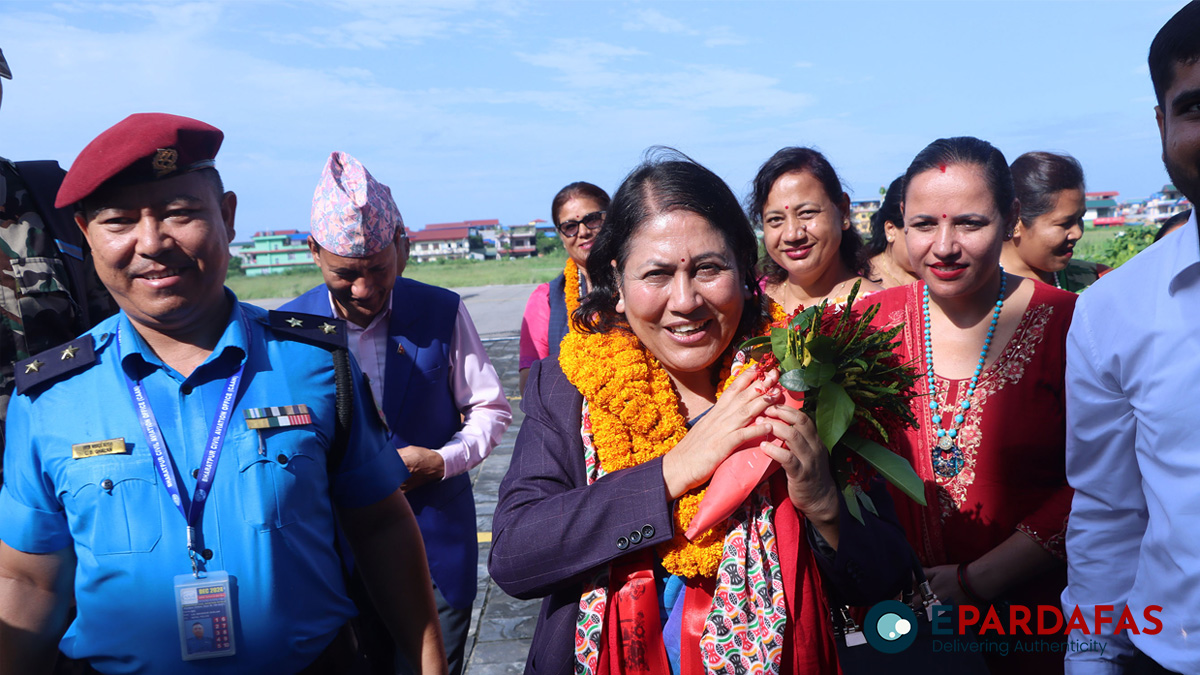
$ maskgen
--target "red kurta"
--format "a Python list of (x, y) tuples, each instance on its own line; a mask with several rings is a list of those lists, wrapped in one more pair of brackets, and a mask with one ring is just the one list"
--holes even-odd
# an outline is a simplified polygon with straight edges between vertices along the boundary
[[(932, 450), (937, 438), (928, 396), (917, 397), (912, 404), (920, 426), (893, 440), (891, 448), (909, 460), (925, 484), (927, 507), (922, 507), (893, 489), (897, 512), (910, 541), (924, 566), (972, 562), (1019, 531), (1065, 562), (1065, 532), (1073, 491), (1067, 484), (1065, 472), (1065, 407), (1064, 380), (1067, 333), (1077, 295), (1037, 282), (1019, 326), (999, 357), (981, 376), (957, 440), (965, 461), (961, 472), (953, 478), (939, 478), (932, 468)], [(874, 323), (889, 326), (903, 322), (901, 357), (919, 369), (918, 392), (926, 394), (921, 282), (872, 294), (869, 303), (882, 305)], [(1066, 581), (1065, 566), (1012, 589), (1000, 601), (1028, 606), (1036, 618), (1036, 605), (1057, 605)], [(1011, 653), (988, 658), (994, 673), (1062, 673), (1063, 653)], [(948, 417), (962, 411), (956, 406), (965, 394), (970, 379), (952, 380), (937, 376), (935, 397)], [(1008, 626), (1006, 610), (1001, 617)]]

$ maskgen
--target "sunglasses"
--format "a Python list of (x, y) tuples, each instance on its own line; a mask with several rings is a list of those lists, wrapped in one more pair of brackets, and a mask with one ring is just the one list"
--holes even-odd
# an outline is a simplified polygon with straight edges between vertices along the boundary
[(605, 222), (606, 211), (597, 211), (585, 215), (581, 219), (564, 221), (557, 226), (560, 233), (567, 237), (573, 237), (577, 235), (580, 225), (584, 225), (590, 230), (596, 230)]

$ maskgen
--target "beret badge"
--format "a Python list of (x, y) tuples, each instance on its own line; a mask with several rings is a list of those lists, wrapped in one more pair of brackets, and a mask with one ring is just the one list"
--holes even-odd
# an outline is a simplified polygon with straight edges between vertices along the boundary
[(160, 178), (177, 170), (178, 152), (172, 148), (161, 148), (157, 150), (152, 162), (153, 169), (155, 173), (155, 178)]

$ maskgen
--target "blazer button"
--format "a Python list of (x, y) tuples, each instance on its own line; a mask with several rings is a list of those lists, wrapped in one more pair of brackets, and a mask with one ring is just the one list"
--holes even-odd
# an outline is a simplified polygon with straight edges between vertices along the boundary
[(629, 540), (625, 537), (622, 536), (617, 539), (616, 545), (619, 550), (626, 550), (629, 546)]
[(277, 460), (280, 465), (286, 465), (289, 461), (287, 456), (284, 454), (278, 454)]
[(653, 537), (655, 533), (655, 529), (652, 525), (646, 524), (641, 530), (641, 534), (642, 538), (649, 540)]
[(114, 484), (112, 480), (106, 478), (101, 481), (101, 487), (103, 490), (110, 491), (114, 488)]
[(640, 532), (635, 530), (629, 536), (629, 541), (633, 544), (639, 544), (642, 540), (642, 536)]

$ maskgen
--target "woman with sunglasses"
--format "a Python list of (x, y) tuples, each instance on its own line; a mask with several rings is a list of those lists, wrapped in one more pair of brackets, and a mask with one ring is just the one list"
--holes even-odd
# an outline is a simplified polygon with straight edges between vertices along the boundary
[(611, 200), (604, 190), (590, 183), (579, 181), (570, 184), (560, 190), (553, 199), (551, 210), (552, 219), (568, 257), (563, 273), (550, 282), (538, 286), (529, 298), (522, 321), (519, 352), (520, 388), (523, 393), (529, 369), (535, 361), (558, 354), (559, 344), (569, 331), (568, 317), (579, 305), (579, 299), (586, 295), (590, 286), (586, 266), (588, 256), (598, 232), (604, 221)]
[(772, 308), (772, 315), (779, 315), (779, 308), (788, 313), (827, 300), (843, 303), (857, 280), (863, 281), (859, 296), (881, 289), (869, 279), (856, 259), (863, 242), (850, 223), (849, 198), (831, 164), (821, 153), (810, 148), (788, 147), (780, 150), (763, 164), (754, 180), (748, 207), (750, 218), (762, 228), (766, 256), (761, 263), (763, 291), (779, 306)]

